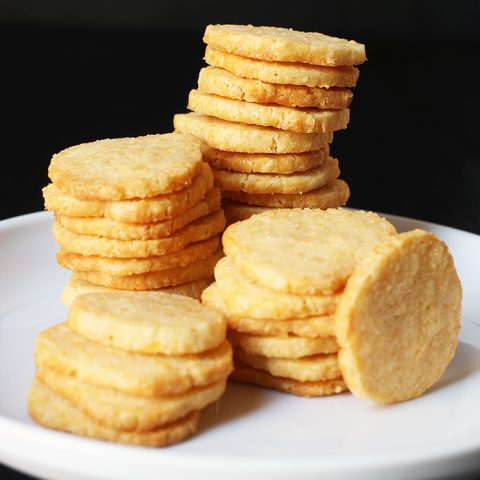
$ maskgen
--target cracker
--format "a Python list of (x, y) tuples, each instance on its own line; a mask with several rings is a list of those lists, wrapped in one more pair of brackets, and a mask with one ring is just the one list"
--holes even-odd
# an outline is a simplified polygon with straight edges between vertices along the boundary
[(278, 337), (247, 334), (230, 330), (228, 333), (228, 337), (235, 350), (241, 350), (248, 354), (259, 355), (265, 357), (271, 357), (287, 359), (292, 359), (310, 356), (320, 354), (328, 354), (338, 352), (338, 344), (334, 336), (312, 338), (296, 336)]
[(326, 161), (320, 166), (304, 172), (288, 174), (248, 173), (234, 172), (226, 170), (212, 169), (214, 176), (216, 185), (223, 191), (240, 191), (252, 194), (300, 194), (320, 188), (330, 183), (338, 178), (340, 171), (337, 159), (328, 156)]
[[(315, 210), (311, 209), (278, 209), (253, 216), (247, 220), (230, 225), (225, 232), (222, 239), (225, 253), (233, 258), (240, 271), (253, 281), (269, 287), (275, 290), (306, 295), (320, 294), (330, 295), (342, 289), (360, 260), (377, 245), (385, 241), (396, 233), (395, 229), (388, 221), (372, 212), (352, 211), (341, 209)], [(281, 254), (272, 255), (273, 251)]]
[(235, 362), (235, 369), (229, 378), (235, 381), (254, 384), (260, 386), (277, 390), (282, 392), (304, 397), (313, 397), (324, 396), (341, 393), (347, 390), (345, 383), (341, 377), (335, 379), (309, 382), (303, 382), (292, 379), (274, 376), (267, 372), (250, 367), (237, 360)]
[(196, 90), (190, 90), (187, 108), (199, 114), (216, 117), (227, 121), (243, 123), (269, 127), (301, 133), (324, 133), (346, 128), (349, 121), (349, 109), (335, 110), (323, 110), (311, 108), (305, 109), (295, 108), (272, 104), (250, 103), (219, 96)]
[(153, 354), (182, 355), (188, 353), (198, 353), (215, 347), (224, 341), (226, 332), (226, 324), (221, 314), (204, 306), (200, 302), (187, 297), (156, 292), (103, 292), (79, 296), (73, 303), (68, 316), (68, 326), (78, 333), (100, 344), (137, 352)]
[(199, 172), (193, 179), (190, 185), (179, 191), (172, 193), (144, 199), (137, 199), (117, 201), (103, 201), (78, 199), (73, 196), (67, 195), (60, 191), (54, 184), (50, 184), (42, 190), (45, 202), (45, 208), (60, 214), (81, 217), (103, 217), (125, 222), (136, 222), (140, 223), (157, 222), (180, 215), (200, 201), (213, 186), (213, 177), (210, 167), (202, 161)]
[(70, 376), (63, 375), (50, 369), (39, 369), (36, 376), (57, 394), (64, 398), (93, 420), (107, 427), (117, 430), (135, 432), (140, 432), (155, 429), (163, 425), (179, 419), (194, 411), (199, 410), (218, 399), (224, 392), (226, 385), (226, 378), (210, 385), (194, 388), (178, 395), (155, 397), (145, 397), (130, 395), (106, 387), (99, 387)]
[(225, 341), (213, 349), (199, 354), (191, 354), (174, 356), (138, 354), (107, 346), (94, 342), (75, 332), (63, 322), (44, 331), (37, 336), (36, 343), (35, 359), (38, 368), (50, 369), (95, 385), (113, 389), (127, 394), (148, 397), (179, 394), (193, 388), (211, 384), (227, 377), (232, 368), (232, 351), (229, 343)]
[(194, 113), (176, 114), (174, 118), (174, 126), (176, 131), (191, 133), (212, 147), (225, 151), (249, 153), (297, 153), (317, 150), (326, 147), (327, 143), (331, 143), (334, 135), (330, 132), (324, 134), (320, 133), (301, 133), (281, 130), (270, 127), (265, 127), (225, 121), (218, 118)]
[(352, 92), (348, 89), (335, 87), (327, 88), (308, 87), (297, 85), (286, 85), (263, 82), (259, 80), (240, 77), (224, 69), (210, 66), (201, 70), (198, 79), (198, 88), (205, 92), (242, 101), (258, 103), (270, 103), (282, 105), (288, 107), (312, 107), (322, 109), (344, 109), (350, 106), (353, 96)]
[(227, 226), (238, 221), (242, 221), (247, 219), (256, 214), (262, 213), (271, 209), (270, 207), (259, 207), (228, 200), (223, 199), (222, 202), (222, 206), (226, 218), (226, 222)]
[(221, 202), (220, 191), (215, 187), (208, 192), (204, 198), (181, 214), (172, 218), (158, 222), (142, 223), (123, 222), (116, 220), (103, 217), (80, 217), (64, 215), (56, 215), (56, 220), (67, 229), (74, 232), (82, 234), (91, 235), (121, 240), (146, 240), (162, 238), (169, 236), (194, 221), (211, 213), (220, 209)]
[(354, 41), (330, 36), (321, 33), (297, 31), (285, 28), (247, 25), (208, 25), (205, 32), (203, 41), (212, 47), (239, 55), (268, 61), (297, 62), (310, 64), (335, 66), (360, 64), (366, 61), (365, 46)]
[(303, 172), (322, 165), (326, 161), (329, 151), (329, 147), (319, 150), (294, 154), (254, 154), (222, 151), (208, 146), (204, 144), (203, 149), (203, 158), (213, 167), (217, 169), (232, 170), (237, 172), (252, 173), (264, 173), (287, 174), (298, 172)]
[(195, 411), (176, 421), (145, 432), (128, 432), (116, 430), (97, 423), (66, 400), (57, 394), (38, 379), (34, 379), (28, 397), (28, 410), (32, 419), (41, 425), (48, 428), (91, 438), (141, 446), (159, 447), (177, 443), (194, 434), (198, 428), (199, 418), (199, 412)]
[(166, 255), (141, 258), (120, 258), (96, 256), (88, 256), (60, 250), (56, 256), (58, 264), (64, 268), (76, 271), (89, 271), (100, 272), (112, 276), (136, 275), (181, 267), (185, 267), (213, 255), (218, 250), (219, 240), (218, 235), (206, 240), (190, 244), (183, 249)]
[(223, 68), (240, 77), (260, 80), (267, 83), (293, 85), (324, 88), (337, 87), (354, 87), (359, 77), (359, 71), (356, 67), (350, 66), (336, 67), (318, 66), (299, 63), (269, 62), (244, 57), (207, 47), (205, 53), (205, 61), (210, 65)]
[(289, 378), (303, 382), (306, 381), (317, 381), (334, 379), (340, 377), (341, 373), (338, 361), (338, 357), (337, 353), (312, 355), (307, 357), (297, 358), (281, 358), (269, 357), (245, 352), (245, 351), (237, 346), (234, 349), (236, 358), (238, 358), (244, 363), (256, 369), (265, 371), (277, 377)]
[(348, 185), (345, 181), (338, 179), (322, 187), (302, 194), (253, 194), (237, 191), (226, 191), (221, 194), (226, 199), (252, 205), (259, 207), (278, 208), (301, 208), (324, 209), (332, 208), (345, 205), (349, 198), (350, 192)]
[(68, 230), (56, 221), (52, 230), (54, 238), (63, 250), (84, 255), (96, 255), (108, 257), (126, 258), (139, 257), (146, 257), (163, 255), (181, 250), (191, 243), (206, 240), (224, 231), (225, 221), (223, 211), (219, 210), (189, 224), (169, 237), (151, 240), (119, 240), (89, 235), (79, 234)]
[(100, 271), (91, 271), (77, 272), (78, 277), (88, 282), (115, 289), (140, 291), (161, 289), (167, 287), (173, 287), (198, 280), (212, 277), (214, 272), (214, 267), (217, 262), (224, 254), (220, 251), (208, 257), (191, 264), (184, 267), (177, 267), (159, 271), (155, 271), (139, 274), (118, 276), (114, 275), (110, 275)]
[(333, 295), (299, 295), (279, 292), (252, 282), (242, 274), (237, 266), (231, 258), (227, 256), (221, 259), (216, 265), (215, 269), (216, 287), (231, 315), (237, 317), (249, 317), (274, 320), (282, 320), (292, 318), (302, 318), (314, 316), (333, 314), (341, 298), (341, 293)]
[(209, 307), (219, 310), (225, 317), (229, 328), (238, 332), (257, 335), (285, 337), (291, 335), (295, 335), (313, 338), (331, 336), (335, 335), (334, 315), (326, 315), (303, 318), (293, 318), (285, 320), (276, 320), (260, 319), (249, 317), (234, 317), (223, 301), (218, 291), (216, 283), (213, 283), (202, 292), (202, 302)]
[(348, 282), (336, 315), (337, 332), (341, 348), (340, 365), (347, 384), (355, 395), (382, 403), (390, 403), (407, 400), (421, 395), (439, 379), (454, 356), (460, 324), (462, 289), (452, 258), (445, 243), (430, 233), (420, 230), (415, 230), (390, 238), (367, 255), (355, 270)]
[(141, 137), (100, 140), (71, 147), (53, 156), (48, 171), (50, 179), (63, 192), (81, 199), (92, 200), (119, 200), (150, 197), (174, 192), (182, 189), (189, 185), (197, 173), (202, 161), (199, 141), (191, 136), (177, 133), (161, 134)]
[[(65, 306), (70, 307), (77, 296), (87, 293), (114, 291), (120, 292), (123, 290), (113, 289), (99, 285), (94, 284), (78, 278), (78, 276), (74, 273), (69, 278), (62, 292), (61, 299), (62, 302)], [(211, 277), (171, 287), (167, 287), (160, 289), (161, 292), (191, 297), (199, 300), (204, 289), (210, 285), (213, 281), (213, 277)]]

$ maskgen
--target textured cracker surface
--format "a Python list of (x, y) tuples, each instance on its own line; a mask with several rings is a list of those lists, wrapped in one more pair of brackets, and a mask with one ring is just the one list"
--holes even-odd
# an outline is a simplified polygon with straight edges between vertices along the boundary
[(139, 223), (125, 222), (103, 217), (79, 217), (64, 215), (56, 215), (56, 220), (67, 229), (80, 234), (93, 235), (121, 240), (145, 240), (163, 238), (171, 235), (185, 226), (190, 223), (215, 211), (219, 210), (221, 205), (221, 198), (219, 189), (215, 187), (208, 191), (204, 199), (203, 199), (179, 215), (159, 222)]
[(283, 320), (291, 318), (302, 318), (321, 315), (326, 315), (334, 313), (341, 298), (341, 294), (329, 295), (300, 295), (278, 292), (262, 285), (251, 281), (244, 275), (240, 271), (233, 260), (228, 256), (223, 258), (216, 264), (215, 271), (216, 287), (223, 301), (233, 316), (277, 320)]
[(90, 235), (79, 234), (68, 230), (57, 222), (54, 222), (52, 231), (54, 238), (63, 250), (84, 255), (97, 255), (107, 257), (129, 258), (134, 257), (146, 257), (163, 255), (181, 250), (191, 243), (206, 240), (222, 232), (225, 226), (225, 218), (222, 210), (218, 210), (187, 225), (170, 236), (158, 239), (146, 240), (120, 240)]
[(120, 258), (82, 255), (61, 250), (56, 255), (57, 261), (60, 266), (75, 271), (87, 271), (101, 272), (108, 275), (116, 276), (133, 275), (159, 271), (179, 267), (185, 267), (213, 255), (218, 249), (220, 241), (218, 235), (207, 240), (190, 244), (182, 250), (161, 256), (155, 256), (140, 258)]
[(212, 169), (214, 175), (215, 183), (222, 191), (240, 191), (252, 194), (299, 194), (320, 188), (330, 183), (338, 178), (340, 171), (337, 159), (328, 156), (326, 161), (320, 166), (304, 172), (285, 174), (249, 173), (234, 172), (226, 170)]
[(349, 109), (333, 110), (309, 108), (302, 109), (270, 104), (251, 103), (211, 94), (197, 90), (190, 90), (187, 108), (199, 114), (216, 117), (227, 121), (243, 123), (275, 128), (300, 133), (324, 133), (346, 128), (349, 121)]
[(204, 198), (206, 194), (213, 186), (213, 177), (210, 167), (203, 161), (198, 173), (193, 179), (190, 185), (179, 191), (172, 193), (144, 199), (138, 199), (114, 201), (82, 200), (70, 195), (63, 194), (54, 184), (50, 184), (42, 190), (45, 202), (45, 208), (60, 214), (81, 217), (103, 217), (125, 222), (138, 222), (142, 223), (155, 222), (174, 217), (181, 214)]
[(173, 287), (199, 280), (209, 278), (213, 276), (215, 266), (219, 259), (223, 257), (223, 252), (220, 251), (208, 257), (202, 259), (183, 267), (176, 267), (164, 270), (138, 274), (117, 276), (108, 274), (100, 271), (76, 271), (78, 277), (88, 282), (115, 289), (139, 291), (156, 290), (166, 287)]
[(279, 104), (288, 107), (312, 107), (322, 109), (344, 109), (350, 106), (353, 96), (352, 92), (348, 89), (335, 87), (327, 88), (308, 87), (297, 85), (286, 85), (263, 82), (255, 79), (240, 77), (222, 68), (209, 66), (201, 70), (198, 79), (198, 88), (205, 92), (246, 102)]
[(297, 62), (331, 66), (352, 65), (360, 64), (366, 61), (365, 46), (354, 41), (330, 36), (321, 33), (296, 31), (291, 29), (276, 27), (244, 25), (208, 25), (203, 38), (205, 43), (215, 48), (240, 55), (270, 61)]
[(224, 341), (226, 332), (226, 323), (219, 313), (204, 306), (199, 302), (188, 297), (157, 292), (102, 292), (78, 296), (73, 303), (68, 316), (68, 324), (73, 330), (91, 340), (105, 345), (139, 353), (179, 355), (189, 353), (198, 353), (215, 347)]
[(356, 67), (350, 66), (339, 67), (317, 66), (300, 63), (289, 63), (257, 60), (217, 50), (207, 46), (205, 53), (205, 61), (210, 65), (223, 68), (240, 77), (260, 80), (267, 83), (325, 88), (334, 87), (354, 87), (359, 77), (359, 71)]
[(345, 181), (338, 179), (322, 187), (302, 194), (251, 194), (239, 191), (223, 191), (222, 196), (227, 199), (260, 207), (283, 208), (301, 208), (324, 209), (332, 208), (345, 205), (349, 198), (350, 192), (348, 185)]
[(199, 411), (194, 412), (176, 421), (146, 432), (128, 432), (112, 429), (96, 422), (65, 399), (57, 394), (38, 379), (34, 379), (28, 397), (28, 410), (32, 419), (41, 425), (48, 428), (91, 438), (133, 445), (153, 447), (159, 447), (177, 443), (194, 434), (198, 428), (199, 418)]
[(228, 337), (235, 351), (239, 349), (248, 354), (258, 355), (266, 357), (285, 358), (296, 358), (307, 357), (312, 355), (336, 353), (339, 349), (338, 344), (334, 336), (312, 338), (296, 336), (279, 337), (248, 334), (229, 330)]
[(150, 197), (180, 190), (189, 185), (200, 167), (202, 160), (199, 142), (194, 137), (177, 133), (159, 135), (151, 135), (143, 137), (100, 140), (71, 147), (53, 156), (48, 172), (51, 180), (61, 191), (75, 197), (90, 200), (118, 200)]
[(372, 212), (352, 211), (341, 209), (315, 210), (311, 209), (275, 209), (229, 226), (222, 237), (225, 253), (233, 258), (238, 268), (251, 280), (276, 290), (300, 294), (332, 294), (341, 289), (361, 259), (378, 244), (383, 242), (396, 233), (395, 229), (389, 222)]
[(218, 399), (224, 392), (226, 385), (226, 379), (203, 387), (194, 388), (184, 393), (171, 396), (145, 397), (130, 395), (109, 388), (99, 387), (70, 376), (63, 375), (50, 369), (38, 369), (36, 376), (47, 386), (58, 395), (64, 398), (93, 420), (107, 427), (117, 430), (135, 432), (139, 432), (151, 430), (181, 418), (192, 412), (203, 408), (210, 403)]
[(230, 379), (238, 382), (249, 383), (291, 394), (304, 397), (313, 397), (324, 396), (341, 393), (347, 390), (345, 383), (341, 377), (332, 380), (314, 381), (307, 381), (303, 382), (283, 377), (274, 376), (265, 371), (260, 370), (249, 366), (238, 360), (235, 360), (235, 369), (231, 375)]
[(62, 374), (72, 376), (86, 382), (120, 391), (127, 394), (149, 397), (178, 394), (194, 387), (209, 385), (226, 377), (232, 369), (232, 348), (226, 340), (212, 350), (198, 354), (172, 356), (131, 353), (123, 350), (102, 345), (76, 333), (63, 322), (42, 332), (37, 336), (35, 358), (37, 367), (56, 371)]
[[(62, 302), (65, 306), (70, 307), (77, 296), (87, 293), (105, 292), (112, 291), (123, 291), (118, 289), (113, 289), (99, 285), (94, 284), (81, 279), (74, 273), (69, 278), (62, 292), (61, 299)], [(171, 287), (167, 287), (160, 289), (161, 292), (191, 297), (199, 300), (204, 289), (210, 285), (214, 279), (212, 278), (207, 278)]]
[(391, 238), (366, 255), (349, 280), (336, 315), (337, 332), (341, 348), (340, 365), (347, 384), (355, 395), (382, 403), (391, 403), (410, 399), (421, 395), (439, 379), (454, 356), (460, 324), (462, 288), (451, 256), (446, 245), (432, 234), (419, 230), (414, 230)]
[(176, 131), (191, 133), (212, 147), (225, 151), (249, 153), (297, 153), (311, 151), (325, 148), (327, 144), (332, 142), (333, 136), (331, 132), (326, 134), (318, 133), (302, 133), (286, 131), (272, 128), (226, 121), (215, 117), (202, 115), (194, 113), (176, 114), (174, 118), (174, 127)]
[(304, 318), (294, 318), (283, 320), (260, 319), (249, 317), (240, 317), (234, 316), (224, 303), (219, 293), (216, 282), (205, 288), (202, 294), (202, 303), (212, 308), (219, 310), (225, 317), (230, 329), (240, 332), (257, 335), (284, 337), (291, 335), (313, 338), (335, 336), (334, 315), (329, 315), (315, 316)]

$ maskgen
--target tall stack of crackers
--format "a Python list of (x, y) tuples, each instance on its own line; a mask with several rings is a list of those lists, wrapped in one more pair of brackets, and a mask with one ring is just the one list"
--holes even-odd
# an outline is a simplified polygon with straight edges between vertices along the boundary
[(188, 106), (194, 113), (175, 115), (174, 124), (176, 131), (193, 133), (204, 142), (204, 158), (212, 166), (216, 185), (221, 189), (228, 222), (231, 223), (272, 208), (326, 208), (344, 205), (349, 197), (348, 185), (338, 178), (340, 174), (338, 161), (330, 155), (330, 145), (333, 139), (333, 132), (347, 127), (352, 93), (349, 88), (356, 85), (359, 73), (355, 66), (366, 61), (364, 45), (354, 42), (317, 33), (305, 33), (282, 28), (233, 25), (208, 25), (204, 37), (206, 46), (205, 59), (209, 66), (200, 71), (197, 89), (190, 92)]
[(161, 290), (197, 298), (210, 282), (215, 264), (219, 258), (219, 236), (224, 230), (225, 222), (219, 190), (213, 186), (213, 178), (210, 166), (203, 160), (199, 140), (188, 134), (172, 133), (134, 138), (107, 139), (71, 147), (53, 156), (49, 169), (49, 176), (53, 183), (43, 189), (46, 208), (56, 213), (52, 233), (60, 248), (56, 258), (60, 265), (74, 272), (63, 292), (62, 301), (69, 306), (78, 294), (102, 290)]
[(194, 299), (157, 292), (101, 292), (81, 295), (74, 300), (67, 321), (45, 330), (37, 336), (35, 353), (36, 373), (29, 395), (29, 412), (33, 419), (47, 427), (93, 438), (143, 446), (163, 446), (178, 442), (192, 435), (197, 430), (201, 410), (219, 398), (225, 390), (227, 377), (231, 370), (231, 347), (225, 339), (225, 322), (220, 314), (204, 307)]

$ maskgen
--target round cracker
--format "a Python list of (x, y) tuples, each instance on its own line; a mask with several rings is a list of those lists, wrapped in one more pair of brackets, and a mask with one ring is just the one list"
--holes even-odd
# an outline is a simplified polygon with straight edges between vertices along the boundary
[(68, 315), (68, 326), (80, 334), (101, 344), (139, 353), (177, 355), (202, 352), (215, 347), (224, 341), (226, 332), (226, 323), (221, 314), (204, 306), (199, 302), (188, 297), (157, 292), (105, 292), (82, 295), (75, 299)]
[(302, 133), (286, 131), (272, 128), (226, 121), (219, 118), (193, 113), (186, 114), (175, 114), (174, 119), (174, 126), (176, 131), (191, 133), (212, 147), (225, 151), (249, 153), (297, 153), (311, 151), (325, 148), (327, 143), (331, 143), (333, 139), (333, 133)]
[(62, 193), (53, 183), (42, 189), (45, 202), (45, 208), (59, 214), (77, 217), (104, 217), (124, 222), (145, 223), (162, 221), (180, 215), (203, 199), (208, 191), (213, 187), (213, 175), (208, 164), (203, 161), (199, 172), (194, 178), (189, 186), (179, 191), (150, 198), (115, 201), (84, 200)]
[(50, 369), (65, 375), (72, 376), (88, 383), (120, 391), (127, 394), (145, 397), (153, 397), (178, 394), (189, 390), (194, 387), (199, 387), (211, 384), (227, 377), (232, 368), (232, 348), (226, 340), (218, 346), (203, 353), (172, 356), (159, 354), (154, 355), (134, 353), (106, 346), (88, 339), (69, 328), (66, 323), (61, 323), (42, 332), (36, 338), (35, 360), (38, 368)]
[(203, 38), (204, 42), (215, 48), (243, 56), (269, 61), (294, 62), (322, 65), (336, 66), (361, 64), (366, 61), (365, 46), (354, 41), (330, 36), (316, 32), (303, 32), (285, 28), (247, 25), (208, 25)]
[(39, 379), (56, 393), (70, 402), (93, 420), (109, 428), (122, 431), (139, 432), (151, 430), (181, 418), (194, 411), (199, 410), (218, 399), (224, 392), (226, 385), (226, 378), (206, 386), (194, 388), (183, 393), (176, 395), (153, 397), (145, 397), (130, 395), (108, 388), (96, 386), (71, 376), (64, 375), (53, 370), (40, 368), (36, 374)]
[(249, 353), (236, 346), (234, 347), (235, 357), (240, 359), (244, 363), (258, 370), (262, 370), (267, 372), (274, 376), (293, 379), (303, 382), (312, 381), (330, 380), (340, 377), (341, 375), (337, 354), (321, 354), (298, 358), (280, 358), (270, 357)]
[(249, 317), (234, 317), (223, 301), (218, 291), (216, 282), (204, 289), (201, 297), (202, 303), (221, 312), (225, 317), (229, 328), (235, 331), (258, 335), (285, 337), (291, 335), (295, 335), (303, 337), (315, 338), (335, 335), (334, 315), (326, 315), (303, 318), (292, 318), (284, 320), (276, 320), (260, 319)]
[(229, 379), (236, 381), (254, 384), (260, 386), (277, 390), (282, 392), (304, 397), (316, 397), (342, 393), (347, 390), (345, 383), (342, 378), (321, 381), (303, 382), (287, 378), (274, 376), (264, 371), (253, 368), (245, 364), (238, 360), (235, 360), (235, 368)]
[(275, 208), (310, 208), (321, 209), (334, 208), (340, 206), (345, 205), (349, 198), (350, 192), (348, 185), (345, 181), (337, 179), (322, 187), (302, 194), (251, 194), (239, 191), (226, 191), (222, 192), (222, 197), (229, 200), (233, 200), (241, 203), (253, 205), (258, 207)]
[(260, 355), (264, 357), (287, 358), (297, 358), (306, 357), (319, 354), (337, 353), (339, 348), (335, 336), (322, 337), (312, 338), (296, 336), (278, 337), (247, 334), (230, 330), (227, 335), (235, 350), (240, 349), (248, 354)]
[(277, 209), (254, 216), (243, 222), (239, 222), (229, 226), (222, 237), (225, 253), (232, 257), (240, 271), (254, 282), (279, 291), (304, 295), (330, 295), (342, 289), (356, 266), (363, 257), (377, 245), (383, 242), (396, 233), (395, 228), (388, 221), (372, 212), (352, 211), (341, 209), (315, 210), (311, 209)]
[(225, 170), (212, 169), (216, 185), (223, 191), (240, 191), (252, 194), (300, 194), (323, 187), (338, 178), (340, 171), (337, 160), (329, 156), (325, 162), (320, 166), (307, 171), (289, 174), (244, 173)]
[(214, 268), (219, 259), (224, 255), (221, 251), (208, 257), (183, 267), (177, 267), (159, 271), (155, 271), (139, 274), (118, 276), (114, 275), (110, 275), (100, 271), (77, 271), (77, 276), (82, 280), (114, 289), (141, 291), (162, 289), (166, 287), (173, 287), (199, 280), (212, 277), (214, 272)]
[(225, 226), (225, 219), (223, 211), (219, 210), (189, 224), (172, 235), (164, 238), (149, 240), (119, 240), (91, 235), (78, 234), (67, 229), (57, 222), (54, 222), (52, 231), (54, 238), (63, 250), (84, 255), (95, 255), (107, 257), (126, 258), (158, 256), (167, 254), (181, 250), (191, 243), (206, 240), (222, 232)]
[(271, 207), (259, 207), (237, 202), (223, 199), (222, 202), (222, 206), (226, 219), (226, 224), (227, 226), (236, 222), (245, 220), (256, 214), (262, 213), (271, 209)]
[[(65, 306), (70, 307), (77, 296), (87, 293), (115, 291), (123, 291), (119, 289), (114, 289), (91, 283), (81, 279), (74, 273), (69, 278), (63, 290), (62, 289), (61, 301)], [(203, 290), (209, 286), (213, 282), (214, 278), (210, 277), (171, 287), (167, 287), (160, 289), (161, 292), (185, 296), (200, 300)]]
[(249, 317), (274, 320), (282, 320), (292, 318), (303, 318), (318, 315), (328, 315), (334, 313), (341, 298), (341, 293), (330, 295), (299, 295), (279, 292), (252, 282), (242, 274), (232, 258), (227, 256), (218, 261), (215, 267), (216, 288), (232, 316), (241, 317)]
[(451, 256), (445, 243), (430, 233), (418, 229), (391, 238), (367, 255), (355, 270), (348, 282), (336, 315), (337, 333), (341, 348), (340, 365), (347, 384), (355, 395), (382, 403), (392, 403), (417, 397), (423, 393), (439, 379), (454, 356), (460, 324), (462, 288)]
[(48, 171), (50, 179), (61, 191), (78, 198), (90, 200), (119, 200), (151, 197), (180, 190), (188, 186), (197, 173), (202, 161), (199, 141), (191, 136), (177, 133), (161, 134), (141, 137), (100, 140), (71, 147), (53, 156)]
[(240, 77), (260, 80), (267, 83), (293, 85), (324, 88), (335, 87), (354, 87), (359, 77), (359, 70), (352, 66), (334, 67), (310, 65), (302, 63), (267, 62), (237, 55), (214, 49), (207, 45), (205, 53), (205, 61), (210, 65), (223, 68)]
[(295, 85), (285, 85), (263, 82), (259, 80), (240, 77), (222, 68), (209, 66), (201, 70), (198, 79), (198, 88), (204, 92), (243, 101), (257, 103), (270, 103), (282, 105), (288, 107), (298, 107), (302, 108), (311, 107), (322, 109), (344, 109), (350, 106), (353, 96), (352, 92), (348, 89), (335, 87), (327, 88), (310, 87)]
[(67, 229), (80, 234), (93, 235), (120, 240), (147, 240), (168, 237), (188, 224), (215, 211), (219, 210), (221, 205), (221, 198), (219, 189), (215, 186), (206, 194), (205, 198), (200, 201), (178, 216), (158, 222), (140, 223), (125, 222), (103, 217), (80, 217), (56, 214), (55, 219)]
[(281, 106), (282, 105), (250, 103), (219, 96), (196, 90), (190, 90), (187, 108), (199, 114), (216, 117), (231, 122), (236, 122), (275, 128), (300, 133), (322, 133), (334, 131), (346, 128), (349, 121), (349, 109), (335, 110), (323, 110), (311, 108), (304, 109)]
[(322, 165), (326, 160), (328, 156), (329, 148), (314, 151), (295, 154), (254, 154), (231, 152), (227, 152), (203, 145), (203, 158), (213, 167), (217, 169), (230, 170), (247, 173), (264, 173), (287, 174), (298, 172), (303, 172)]
[(195, 411), (180, 419), (152, 430), (141, 432), (126, 432), (110, 428), (96, 422), (86, 415), (67, 400), (57, 394), (38, 379), (34, 379), (28, 397), (28, 410), (32, 419), (44, 427), (91, 438), (133, 445), (153, 447), (161, 447), (179, 442), (195, 433), (198, 427), (199, 419), (199, 412)]

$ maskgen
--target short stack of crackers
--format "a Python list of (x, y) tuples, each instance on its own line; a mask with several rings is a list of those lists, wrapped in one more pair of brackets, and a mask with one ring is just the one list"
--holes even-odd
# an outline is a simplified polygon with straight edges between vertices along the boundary
[(83, 293), (102, 290), (161, 290), (198, 298), (205, 287), (210, 283), (214, 266), (219, 258), (219, 234), (224, 231), (225, 222), (219, 190), (213, 186), (213, 178), (210, 166), (203, 160), (199, 141), (191, 135), (177, 133), (132, 138), (108, 139), (71, 147), (53, 156), (49, 169), (51, 184), (43, 189), (46, 208), (56, 213), (52, 234), (61, 248), (56, 257), (60, 265), (74, 272), (63, 292), (62, 300), (69, 306), (76, 296)]
[(224, 209), (229, 223), (247, 218), (251, 215), (272, 208), (326, 208), (344, 205), (349, 197), (348, 185), (338, 178), (340, 173), (338, 161), (330, 155), (329, 145), (333, 139), (333, 132), (347, 127), (352, 93), (348, 88), (356, 85), (359, 73), (355, 66), (366, 61), (364, 45), (318, 33), (305, 33), (282, 28), (233, 25), (208, 25), (204, 37), (206, 46), (205, 59), (209, 66), (200, 71), (197, 89), (190, 92), (188, 106), (194, 113), (178, 114), (173, 118), (176, 131), (193, 133), (204, 142), (204, 158), (212, 166), (216, 184), (222, 191)]
[(235, 370), (231, 378), (302, 396), (319, 396), (342, 392), (347, 388), (357, 395), (385, 403), (400, 401), (420, 395), (438, 379), (452, 358), (456, 347), (460, 316), (461, 288), (452, 259), (445, 244), (429, 233), (418, 230), (399, 235), (389, 222), (373, 213), (340, 209), (277, 209), (257, 215), (228, 227), (223, 236), (223, 245), (226, 256), (215, 267), (215, 282), (204, 291), (201, 301), (226, 315), (235, 358)]
[(226, 325), (221, 315), (204, 307), (194, 299), (158, 292), (104, 292), (81, 295), (74, 300), (67, 321), (41, 332), (37, 337), (35, 357), (37, 370), (29, 395), (29, 412), (33, 419), (47, 427), (93, 438), (143, 446), (163, 446), (178, 442), (192, 435), (197, 429), (201, 410), (219, 398), (225, 390), (227, 377), (232, 369), (231, 348), (225, 337)]

